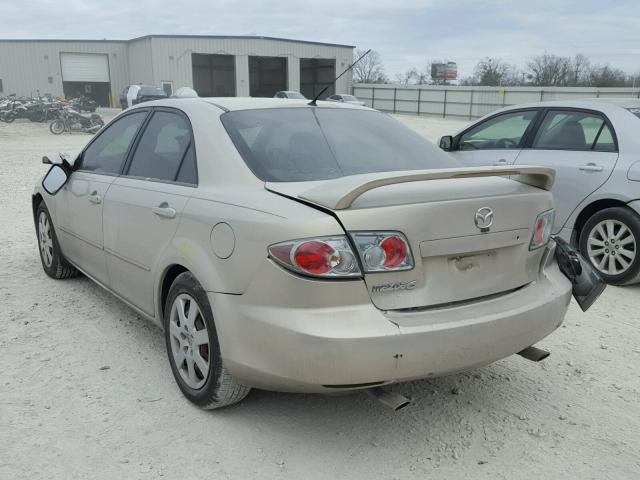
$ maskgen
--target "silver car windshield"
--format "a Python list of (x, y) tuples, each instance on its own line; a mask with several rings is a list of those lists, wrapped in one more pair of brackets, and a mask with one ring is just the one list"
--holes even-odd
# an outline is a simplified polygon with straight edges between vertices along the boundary
[(373, 111), (330, 108), (277, 108), (234, 111), (223, 114), (221, 120), (236, 147), (248, 166), (258, 178), (265, 181), (290, 182), (324, 180), (359, 174), (411, 170), (448, 168), (461, 166), (454, 159), (421, 136), (388, 115)]

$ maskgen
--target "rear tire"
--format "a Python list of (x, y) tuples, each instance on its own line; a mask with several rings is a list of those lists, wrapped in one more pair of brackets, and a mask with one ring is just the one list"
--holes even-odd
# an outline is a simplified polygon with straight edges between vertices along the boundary
[(184, 272), (174, 280), (167, 297), (163, 322), (167, 351), (171, 368), (175, 379), (184, 395), (193, 403), (204, 409), (215, 409), (227, 406), (240, 401), (249, 393), (250, 388), (237, 382), (224, 366), (220, 353), (217, 333), (212, 312), (206, 292), (190, 272)]
[(63, 121), (59, 119), (57, 119), (50, 123), (49, 128), (50, 132), (55, 135), (59, 135), (65, 132), (65, 125)]
[(8, 113), (3, 117), (4, 122), (8, 123), (12, 123), (15, 119), (15, 115)]
[(51, 218), (45, 203), (41, 202), (38, 207), (36, 214), (36, 230), (42, 266), (46, 274), (52, 278), (57, 279), (61, 279), (70, 278), (78, 275), (78, 270), (70, 264), (61, 253)]
[(580, 252), (585, 258), (590, 260), (605, 282), (614, 285), (629, 285), (640, 281), (640, 216), (630, 209), (625, 207), (610, 207), (597, 212), (589, 218), (580, 232), (579, 245)]

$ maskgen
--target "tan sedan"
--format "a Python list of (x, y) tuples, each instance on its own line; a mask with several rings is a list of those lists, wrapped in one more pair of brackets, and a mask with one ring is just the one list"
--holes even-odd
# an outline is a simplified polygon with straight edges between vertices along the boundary
[(532, 358), (540, 351), (525, 350), (554, 331), (562, 323), (571, 295), (571, 283), (558, 268), (549, 234), (555, 213), (551, 193), (554, 171), (536, 166), (460, 168), (450, 156), (385, 114), (363, 107), (331, 102), (281, 101), (277, 99), (201, 98), (150, 102), (128, 109), (113, 120), (76, 156), (48, 159), (56, 164), (33, 194), (33, 208), (43, 267), (48, 275), (60, 279), (82, 272), (164, 329), (170, 366), (185, 397), (204, 408), (214, 408), (240, 401), (252, 387), (285, 391), (330, 393), (383, 386), (395, 382), (446, 374), (481, 366), (523, 350)]

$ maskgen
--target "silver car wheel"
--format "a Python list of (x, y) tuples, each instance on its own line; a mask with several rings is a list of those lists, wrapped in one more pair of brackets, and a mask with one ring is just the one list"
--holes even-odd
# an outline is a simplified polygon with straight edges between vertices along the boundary
[(51, 228), (48, 217), (45, 212), (41, 212), (39, 216), (38, 225), (38, 231), (39, 245), (42, 259), (48, 269), (52, 266), (53, 258), (53, 241), (51, 232)]
[(176, 369), (187, 386), (195, 390), (200, 389), (206, 383), (210, 368), (210, 348), (208, 330), (202, 313), (195, 299), (186, 293), (182, 293), (175, 298), (172, 306), (169, 320), (171, 351), (175, 364)]
[(637, 249), (635, 237), (630, 229), (623, 223), (617, 220), (608, 219), (600, 222), (595, 225), (589, 234), (587, 245), (588, 256), (593, 264), (599, 271), (608, 275), (619, 275), (627, 271), (632, 265), (636, 255)]

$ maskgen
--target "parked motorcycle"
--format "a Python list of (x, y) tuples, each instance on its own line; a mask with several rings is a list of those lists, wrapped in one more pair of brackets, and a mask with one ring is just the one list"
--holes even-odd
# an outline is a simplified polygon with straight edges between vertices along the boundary
[(71, 107), (79, 112), (84, 112), (82, 111), (91, 112), (95, 112), (98, 106), (97, 102), (85, 96), (81, 96), (70, 100), (69, 103)]
[(101, 116), (95, 113), (87, 114), (83, 114), (69, 107), (61, 109), (58, 114), (58, 118), (50, 123), (49, 128), (52, 134), (57, 135), (67, 132), (81, 132), (94, 134), (104, 126), (104, 122)]
[(19, 100), (14, 99), (9, 101), (4, 105), (0, 111), (0, 120), (7, 123), (12, 123), (15, 119), (20, 118), (27, 118), (27, 109), (23, 102)]

